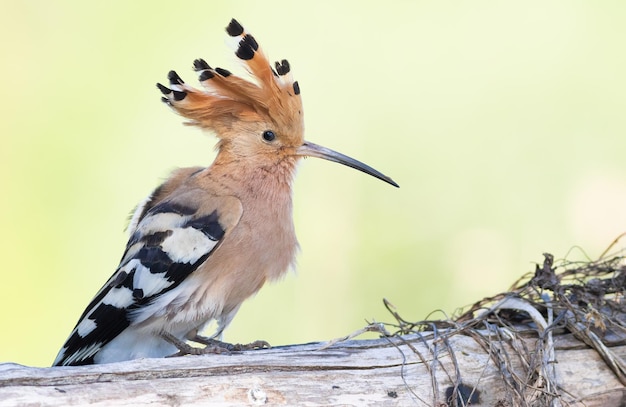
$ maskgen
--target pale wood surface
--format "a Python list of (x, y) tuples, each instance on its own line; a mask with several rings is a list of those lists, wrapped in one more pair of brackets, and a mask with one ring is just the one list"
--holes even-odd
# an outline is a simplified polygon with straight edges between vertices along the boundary
[[(81, 367), (33, 368), (8, 363), (0, 365), (0, 406), (67, 406), (71, 405), (118, 406), (164, 405), (169, 406), (285, 405), (416, 406), (445, 406), (445, 393), (456, 377), (450, 353), (438, 344), (438, 358), (434, 358), (423, 342), (414, 335), (399, 339), (355, 340), (336, 344), (327, 349), (319, 350), (320, 344), (295, 345), (228, 355), (189, 356), (165, 359), (147, 359), (121, 363)], [(566, 334), (555, 339), (558, 383), (562, 386), (560, 405), (591, 406), (621, 406), (626, 400), (626, 391), (595, 351)], [(486, 351), (471, 338), (463, 335), (456, 335), (448, 340), (459, 366), (462, 383), (480, 390), (478, 406), (510, 406), (519, 404), (506, 393), (502, 375)], [(612, 347), (614, 353), (623, 359), (626, 355), (626, 346)], [(510, 363), (514, 373), (523, 361), (512, 359)], [(532, 404), (532, 389), (526, 388), (521, 390)], [(529, 338), (528, 344), (532, 349), (535, 339)], [(427, 371), (434, 370), (435, 381)], [(434, 382), (438, 391), (433, 395)], [(435, 350), (430, 339), (428, 345)]]

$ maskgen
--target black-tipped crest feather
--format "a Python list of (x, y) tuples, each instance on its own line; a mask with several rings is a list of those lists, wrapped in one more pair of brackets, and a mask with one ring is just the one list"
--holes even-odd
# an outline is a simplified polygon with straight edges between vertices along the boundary
[(215, 130), (218, 136), (223, 129), (230, 129), (230, 125), (224, 127), (224, 123), (229, 123), (235, 118), (266, 121), (276, 130), (294, 140), (302, 139), (304, 130), (299, 85), (291, 78), (291, 66), (285, 58), (271, 65), (256, 38), (252, 35), (236, 20), (232, 19), (226, 28), (227, 34), (233, 38), (234, 52), (254, 80), (249, 80), (232, 73), (229, 70), (217, 67), (213, 68), (203, 59), (199, 58), (193, 61), (193, 68), (205, 90), (195, 89), (185, 83), (175, 71), (168, 73), (169, 87), (157, 85), (167, 103), (183, 116), (190, 120), (191, 124)]
[(173, 70), (171, 70), (168, 74), (168, 78), (170, 82), (170, 84), (175, 85), (185, 84), (184, 83), (184, 82), (177, 73)]
[(230, 22), (228, 26), (226, 28), (227, 33), (231, 36), (234, 37), (238, 36), (242, 34), (244, 30), (242, 25), (236, 20), (233, 17)]
[(195, 71), (199, 71), (211, 69), (211, 68), (207, 62), (203, 59), (199, 58), (199, 59), (194, 60), (193, 65)]

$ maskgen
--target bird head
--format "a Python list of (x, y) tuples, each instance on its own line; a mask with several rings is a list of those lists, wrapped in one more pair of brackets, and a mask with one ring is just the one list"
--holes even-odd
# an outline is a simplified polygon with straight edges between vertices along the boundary
[(253, 162), (264, 162), (288, 159), (295, 161), (301, 157), (316, 157), (343, 164), (371, 175), (397, 187), (394, 181), (366, 164), (330, 149), (309, 142), (304, 139), (304, 125), (302, 103), (299, 83), (292, 78), (290, 63), (286, 60), (277, 62), (272, 66), (254, 37), (244, 29), (234, 18), (225, 29), (235, 45), (235, 53), (251, 76), (250, 81), (221, 68), (213, 68), (203, 59), (195, 60), (193, 66), (204, 89), (200, 90), (186, 84), (174, 70), (168, 74), (169, 87), (157, 84), (164, 96), (162, 100), (178, 113), (190, 121), (186, 123), (213, 131), (219, 139), (218, 154), (227, 154)]

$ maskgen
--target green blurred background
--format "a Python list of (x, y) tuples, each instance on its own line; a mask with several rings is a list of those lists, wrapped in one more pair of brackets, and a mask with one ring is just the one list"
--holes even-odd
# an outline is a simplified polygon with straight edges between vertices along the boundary
[(622, 2), (550, 2), (328, 1), (302, 2), (266, 1), (99, 2), (45, 1), (3, 2), (0, 20), (0, 76), (4, 81), (0, 125), (0, 211), (2, 274), (0, 360), (38, 366), (49, 365), (90, 299), (115, 269), (126, 242), (124, 229), (129, 212), (175, 167), (211, 163), (215, 139), (181, 125), (181, 120), (163, 105), (155, 85), (173, 68), (193, 84), (192, 61), (200, 56), (216, 66), (231, 68), (237, 63), (224, 44), (224, 26), (234, 16), (259, 39), (272, 60), (288, 58), (301, 87), (305, 107), (308, 139), (363, 160), (391, 176), (402, 186), (398, 189), (344, 167), (314, 159), (303, 161), (295, 185), (295, 221), (302, 249), (297, 274), (290, 273), (282, 283), (267, 287), (245, 305), (224, 338), (238, 343), (264, 338), (274, 345), (332, 339), (364, 326), (364, 320), (391, 321), (380, 299), (388, 298), (406, 319), (419, 320), (438, 308), (449, 312), (505, 288), (540, 261), (545, 250), (560, 258), (597, 257), (613, 238), (626, 229), (626, 52), (626, 4)]

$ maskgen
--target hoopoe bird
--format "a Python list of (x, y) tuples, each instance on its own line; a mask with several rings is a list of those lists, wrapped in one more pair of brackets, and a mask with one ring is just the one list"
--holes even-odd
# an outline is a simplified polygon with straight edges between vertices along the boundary
[[(244, 301), (256, 293), (266, 282), (279, 279), (292, 267), (298, 246), (292, 218), (292, 182), (298, 161), (303, 157), (316, 157), (347, 165), (398, 187), (393, 180), (365, 164), (337, 152), (304, 140), (303, 110), (298, 82), (292, 79), (289, 62), (283, 60), (271, 66), (255, 39), (233, 18), (225, 29), (235, 44), (235, 54), (242, 62), (254, 81), (243, 79), (222, 68), (213, 68), (202, 59), (195, 60), (193, 66), (205, 90), (199, 90), (188, 85), (173, 70), (168, 75), (169, 87), (157, 83), (164, 102), (193, 125), (212, 131), (218, 138), (216, 158), (210, 167), (178, 168), (136, 208), (128, 228), (130, 237), (118, 268), (89, 304), (54, 361), (54, 365), (82, 365), (188, 353), (217, 352), (225, 343), (218, 341)], [(212, 321), (218, 322), (216, 332), (209, 339), (198, 334)], [(191, 347), (187, 341), (205, 344), (206, 348)], [(248, 348), (266, 346), (266, 342), (258, 341)]]

